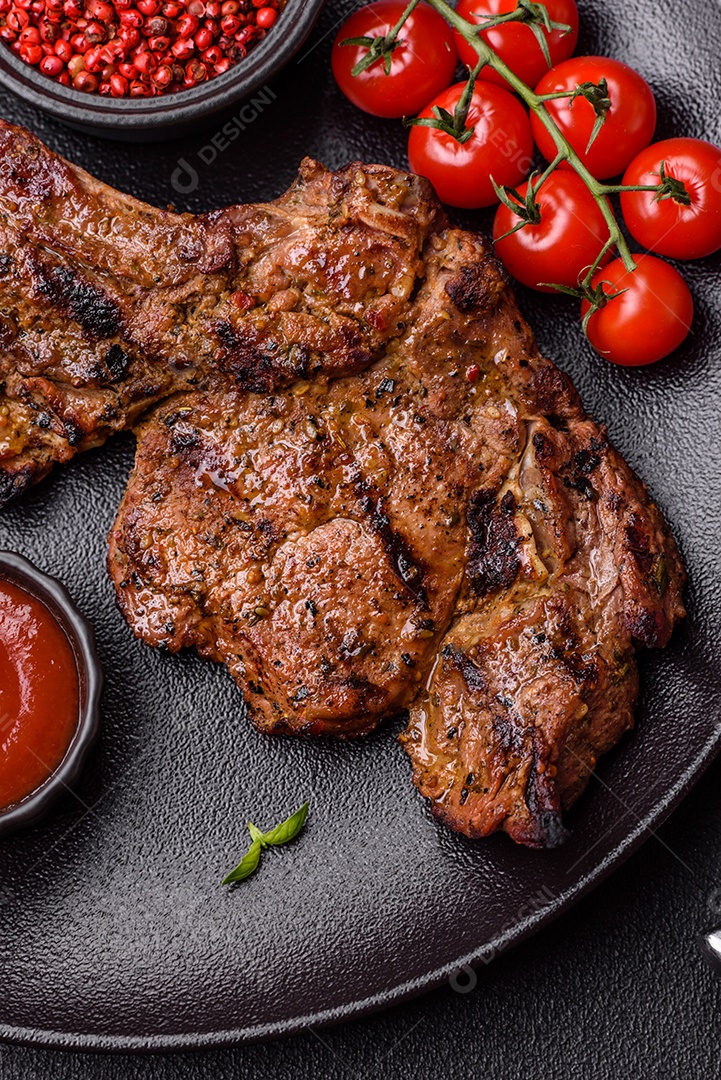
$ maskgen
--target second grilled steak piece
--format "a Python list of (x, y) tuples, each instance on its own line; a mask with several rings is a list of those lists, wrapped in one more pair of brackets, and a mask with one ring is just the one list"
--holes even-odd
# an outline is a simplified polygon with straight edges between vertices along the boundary
[(177, 390), (197, 386), (219, 372), (230, 382), (265, 392), (300, 376), (343, 373), (362, 369), (398, 330), (399, 319), (423, 269), (421, 250), (440, 210), (424, 180), (381, 167), (354, 165), (333, 175), (313, 161), (304, 161), (297, 182), (277, 201), (265, 205), (233, 207), (194, 218), (156, 209), (111, 189), (51, 152), (30, 133), (0, 121), (0, 506), (63, 461), (133, 424), (149, 405)]
[(136, 467), (111, 538), (110, 566), (122, 611), (139, 637), (175, 650), (187, 644), (227, 663), (244, 692), (261, 730), (351, 735), (368, 730), (394, 711), (411, 705), (411, 722), (402, 740), (413, 761), (415, 781), (445, 823), (474, 837), (503, 828), (519, 843), (550, 847), (562, 838), (561, 810), (579, 796), (597, 760), (630, 725), (638, 687), (633, 657), (637, 645), (663, 646), (682, 611), (683, 572), (673, 540), (642, 484), (609, 444), (604, 430), (587, 418), (569, 381), (540, 354), (497, 268), (479, 240), (463, 232), (450, 231), (430, 238), (424, 283), (405, 319), (407, 328), (367, 370), (344, 379), (304, 381), (271, 396), (215, 389), (179, 396), (157, 408), (140, 429)]

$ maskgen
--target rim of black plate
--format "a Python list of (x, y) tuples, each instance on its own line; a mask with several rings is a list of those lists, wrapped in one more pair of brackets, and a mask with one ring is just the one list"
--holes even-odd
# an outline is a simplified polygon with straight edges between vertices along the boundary
[(688, 793), (721, 750), (721, 728), (717, 728), (676, 782), (590, 872), (565, 891), (550, 905), (516, 922), (514, 926), (467, 954), (460, 956), (440, 967), (381, 992), (343, 1005), (276, 1022), (207, 1032), (119, 1035), (85, 1034), (16, 1027), (0, 1024), (0, 1041), (53, 1049), (123, 1053), (154, 1053), (230, 1047), (298, 1034), (313, 1026), (326, 1026), (358, 1018), (418, 996), (441, 985), (460, 970), (480, 964), (490, 951), (506, 951), (553, 921), (607, 877), (648, 839)]

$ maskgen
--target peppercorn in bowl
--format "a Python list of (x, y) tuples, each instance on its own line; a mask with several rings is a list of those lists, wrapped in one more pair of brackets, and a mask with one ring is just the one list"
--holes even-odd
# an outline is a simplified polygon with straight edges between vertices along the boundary
[(268, 81), (289, 61), (307, 36), (323, 6), (323, 0), (0, 0), (0, 82), (40, 109), (82, 131), (118, 139), (139, 141), (180, 136), (202, 127), (213, 116), (230, 115), (234, 105), (267, 88)]

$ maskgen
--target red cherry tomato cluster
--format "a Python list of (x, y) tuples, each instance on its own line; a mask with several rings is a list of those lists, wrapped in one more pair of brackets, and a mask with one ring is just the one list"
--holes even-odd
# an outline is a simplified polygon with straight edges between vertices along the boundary
[[(358, 107), (382, 117), (418, 117), (409, 134), (408, 155), (411, 169), (430, 179), (442, 201), (461, 208), (479, 208), (499, 202), (497, 188), (516, 189), (498, 208), (494, 224), (495, 251), (512, 274), (530, 288), (551, 292), (554, 285), (582, 292), (586, 331), (593, 346), (611, 361), (625, 365), (649, 364), (672, 352), (689, 333), (693, 312), (692, 297), (680, 273), (655, 255), (686, 259), (704, 257), (721, 249), (721, 149), (699, 139), (677, 138), (651, 144), (656, 125), (656, 103), (650, 87), (637, 71), (608, 57), (572, 57), (580, 24), (575, 0), (544, 0), (550, 30), (502, 20), (480, 36), (523, 84), (539, 96), (558, 94), (542, 106), (587, 171), (585, 181), (566, 159), (551, 167), (540, 183), (537, 175), (528, 180), (536, 147), (549, 163), (557, 162), (558, 148), (533, 95), (515, 86), (533, 108), (531, 116), (513, 92), (514, 86), (489, 66), (482, 68), (469, 96), (466, 83), (451, 84), (457, 57), (471, 69), (479, 56), (459, 29), (451, 31), (444, 18), (422, 2), (403, 23), (404, 0), (376, 0), (354, 13), (338, 32), (331, 60), (339, 87)], [(625, 224), (633, 238), (653, 255), (634, 257), (636, 269), (629, 269), (630, 257), (612, 259), (611, 237), (622, 246), (622, 235), (608, 232), (612, 212), (606, 180), (623, 175), (623, 187), (659, 189), (622, 191), (620, 201)], [(456, 12), (471, 26), (515, 12), (518, 0), (459, 0)], [(369, 56), (369, 41), (383, 37), (386, 45)], [(551, 68), (536, 34), (545, 36)]]
[(228, 70), (244, 57), (275, 23), (283, 0), (95, 0), (0, 0), (0, 39), (30, 65), (62, 84), (87, 93), (98, 92), (116, 97), (148, 97), (187, 89)]

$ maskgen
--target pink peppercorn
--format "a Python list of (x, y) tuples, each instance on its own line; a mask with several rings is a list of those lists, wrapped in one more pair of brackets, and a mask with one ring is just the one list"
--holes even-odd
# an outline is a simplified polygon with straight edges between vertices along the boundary
[(129, 83), (126, 78), (119, 74), (113, 74), (109, 79), (112, 96), (121, 97), (127, 95), (129, 88)]
[(171, 47), (171, 52), (174, 57), (179, 60), (187, 59), (195, 52), (195, 45), (192, 39), (178, 38)]
[(258, 9), (256, 16), (256, 25), (262, 29), (268, 29), (273, 26), (277, 18), (277, 12), (271, 7), (262, 7)]
[(95, 75), (83, 70), (78, 73), (73, 79), (73, 87), (83, 92), (92, 92), (96, 90), (98, 86), (98, 80)]
[(21, 45), (19, 52), (20, 58), (27, 63), (34, 66), (39, 64), (43, 57), (42, 49), (37, 45)]
[(40, 69), (47, 77), (86, 93), (98, 92), (104, 95), (144, 97), (183, 90), (229, 70), (278, 18), (276, 0), (77, 0), (0, 0), (0, 46), (11, 47), (23, 61)]

